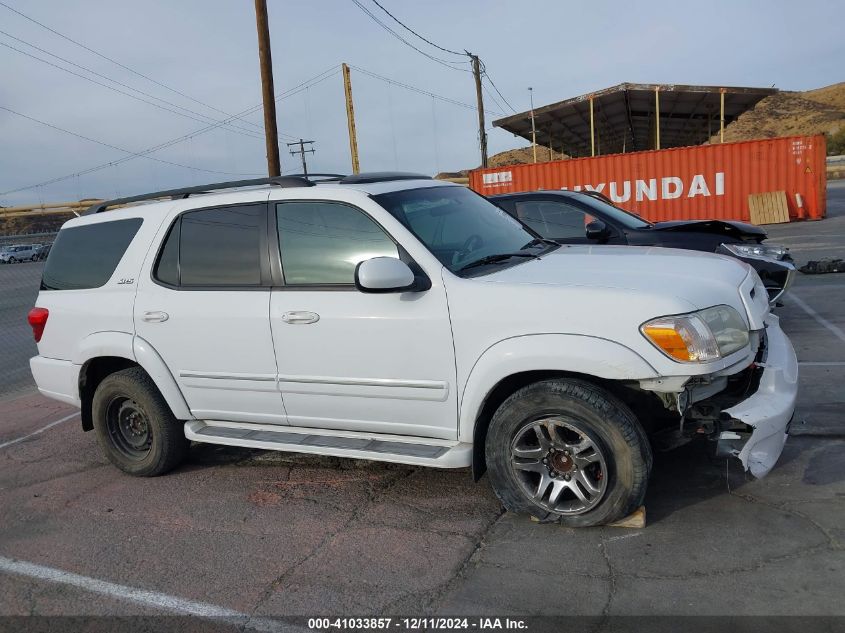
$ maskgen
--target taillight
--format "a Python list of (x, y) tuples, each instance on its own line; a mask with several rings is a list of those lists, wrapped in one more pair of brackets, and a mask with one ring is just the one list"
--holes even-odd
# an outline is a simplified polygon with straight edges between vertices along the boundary
[(33, 331), (33, 335), (36, 342), (40, 342), (48, 319), (49, 313), (47, 309), (39, 307), (33, 307), (28, 314), (28, 321)]

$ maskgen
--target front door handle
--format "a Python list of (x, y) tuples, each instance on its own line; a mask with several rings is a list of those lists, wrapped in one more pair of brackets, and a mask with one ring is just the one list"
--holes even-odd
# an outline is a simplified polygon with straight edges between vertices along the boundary
[(320, 318), (318, 314), (307, 311), (290, 311), (292, 312), (287, 312), (282, 315), (282, 321), (289, 324), (311, 324), (317, 322)]
[(167, 321), (169, 317), (168, 313), (161, 311), (147, 311), (142, 316), (142, 320), (146, 322), (156, 323), (161, 322)]

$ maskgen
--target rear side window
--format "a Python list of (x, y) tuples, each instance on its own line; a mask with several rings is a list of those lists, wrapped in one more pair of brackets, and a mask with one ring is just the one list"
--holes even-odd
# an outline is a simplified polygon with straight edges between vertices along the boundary
[(265, 222), (264, 205), (244, 205), (192, 211), (182, 214), (172, 226), (166, 238), (154, 270), (154, 278), (167, 285), (200, 287), (205, 286), (261, 286), (262, 227)]
[(55, 240), (42, 275), (41, 290), (64, 290), (97, 288), (103, 286), (110, 278), (142, 223), (141, 218), (131, 218), (62, 229)]

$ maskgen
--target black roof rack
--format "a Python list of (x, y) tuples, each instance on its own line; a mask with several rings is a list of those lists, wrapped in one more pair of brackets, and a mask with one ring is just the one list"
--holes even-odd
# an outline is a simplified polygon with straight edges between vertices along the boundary
[(340, 180), (340, 184), (364, 184), (393, 181), (406, 180), (418, 180), (420, 179), (429, 180), (433, 179), (429, 176), (407, 172), (371, 172), (347, 176)]
[(315, 183), (302, 176), (281, 176), (273, 177), (211, 183), (204, 185), (173, 189), (104, 201), (93, 205), (86, 210), (82, 215), (101, 213), (110, 207), (129, 203), (168, 197), (172, 199), (179, 199), (188, 198), (191, 194), (206, 193), (217, 190), (264, 185), (272, 185), (282, 187), (313, 187)]
[(160, 198), (183, 199), (193, 194), (206, 193), (219, 190), (252, 186), (269, 185), (281, 187), (308, 187), (315, 186), (315, 182), (309, 179), (314, 178), (341, 184), (361, 184), (405, 180), (431, 180), (431, 176), (407, 172), (371, 172), (351, 175), (327, 173), (313, 173), (306, 176), (301, 174), (284, 176), (221, 182), (189, 187), (154, 192), (133, 196), (108, 200), (94, 204), (81, 215), (95, 214), (105, 211), (110, 207)]
[(294, 174), (290, 174), (290, 176), (295, 177), (307, 178), (308, 179), (317, 178), (323, 181), (339, 181), (349, 176), (347, 174), (325, 173), (309, 173), (307, 174), (298, 173)]
[(306, 178), (310, 179), (315, 178), (322, 182), (336, 182), (340, 184), (368, 184), (380, 182), (407, 180), (431, 179), (431, 177), (420, 174), (408, 172), (394, 172), (384, 171), (382, 172), (368, 172), (350, 175), (346, 174), (324, 173), (292, 174), (293, 176)]

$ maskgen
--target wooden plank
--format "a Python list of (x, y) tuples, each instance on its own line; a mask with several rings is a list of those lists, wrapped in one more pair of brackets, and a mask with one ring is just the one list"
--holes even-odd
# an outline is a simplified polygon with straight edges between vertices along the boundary
[(751, 223), (758, 225), (781, 223), (785, 223), (790, 222), (787, 197), (785, 191), (776, 191), (756, 194), (749, 194), (748, 200), (750, 219)]

